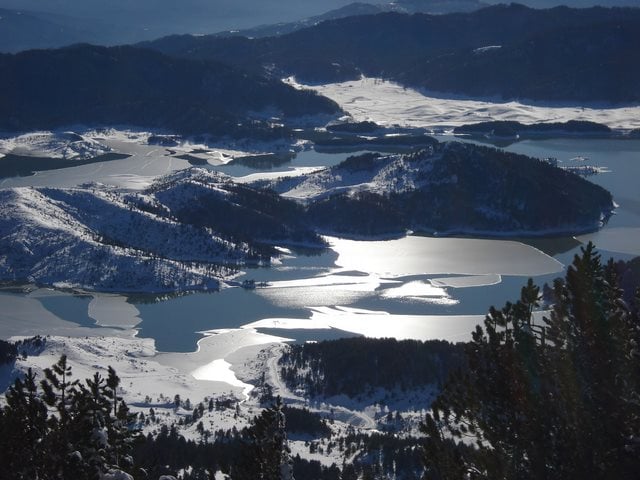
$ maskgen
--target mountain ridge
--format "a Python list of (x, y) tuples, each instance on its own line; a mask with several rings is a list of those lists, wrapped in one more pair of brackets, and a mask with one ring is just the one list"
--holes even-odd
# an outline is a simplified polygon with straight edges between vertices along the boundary
[(300, 210), (297, 205), (269, 193), (234, 184), (223, 174), (193, 168), (163, 176), (144, 192), (132, 192), (98, 184), (89, 184), (74, 188), (24, 187), (0, 190), (0, 281), (4, 283), (35, 283), (41, 285), (102, 291), (133, 292), (174, 292), (218, 289), (224, 281), (231, 279), (242, 266), (268, 264), (275, 251), (270, 245), (302, 242), (306, 245), (324, 246), (322, 240), (305, 226), (296, 215)]
[[(284, 35), (250, 40), (242, 37), (222, 38), (211, 36), (174, 36), (138, 44), (145, 48), (157, 49), (169, 55), (213, 59), (254, 71), (282, 77), (293, 75), (303, 83), (328, 83), (356, 79), (362, 75), (396, 80), (404, 85), (451, 93), (475, 95), (500, 95), (504, 98), (529, 98), (533, 100), (557, 100), (559, 89), (565, 101), (626, 103), (636, 101), (640, 96), (638, 68), (634, 62), (639, 45), (636, 31), (640, 31), (640, 9), (595, 7), (584, 9), (561, 7), (537, 11), (520, 4), (491, 6), (474, 12), (443, 15), (384, 13), (331, 20)], [(587, 53), (590, 47), (605, 43), (610, 36), (614, 36), (620, 53), (610, 58), (600, 49), (594, 63)], [(502, 47), (487, 53), (486, 61), (474, 69), (457, 60), (468, 60), (469, 53), (490, 46)], [(516, 77), (518, 70), (527, 67), (536, 73), (535, 81)], [(501, 83), (499, 72), (508, 71), (510, 64), (514, 65), (510, 79), (519, 81)], [(497, 73), (484, 78), (481, 89), (473, 83), (479, 72)], [(566, 38), (566, 31), (580, 33), (578, 39)], [(545, 68), (547, 55), (553, 56), (552, 69)], [(627, 72), (621, 78), (611, 72)], [(566, 42), (558, 48), (560, 38)], [(503, 51), (511, 54), (503, 59)], [(559, 38), (553, 43), (548, 37)], [(608, 60), (606, 65), (601, 65), (603, 59)]]
[(0, 101), (0, 129), (15, 131), (49, 129), (73, 124), (108, 125), (128, 124), (154, 128), (164, 128), (179, 133), (212, 133), (220, 135), (277, 138), (289, 135), (288, 130), (267, 120), (273, 115), (288, 119), (316, 114), (328, 116), (337, 114), (340, 110), (335, 103), (312, 92), (296, 90), (277, 80), (249, 74), (235, 67), (208, 60), (194, 60), (169, 57), (161, 53), (128, 46), (116, 47), (103, 47), (81, 44), (54, 50), (33, 50), (16, 54), (0, 54), (0, 88), (4, 93)]
[(439, 143), (435, 141), (430, 147), (411, 154), (395, 155), (366, 154), (350, 157), (340, 164), (309, 174), (273, 182), (260, 182), (259, 186), (272, 188), (284, 197), (296, 199), (306, 204), (310, 223), (321, 231), (350, 236), (402, 234), (408, 230), (437, 235), (469, 235), (478, 234), (494, 237), (523, 236), (544, 236), (597, 230), (615, 207), (610, 193), (574, 174), (540, 160), (492, 148), (457, 142)]

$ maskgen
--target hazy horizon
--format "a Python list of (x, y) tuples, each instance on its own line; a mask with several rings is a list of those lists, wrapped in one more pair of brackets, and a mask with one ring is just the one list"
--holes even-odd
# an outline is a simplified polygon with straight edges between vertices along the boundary
[[(303, 0), (185, 0), (178, 2), (171, 0), (112, 0), (108, 2), (93, 0), (0, 0), (0, 8), (26, 13), (33, 13), (39, 21), (27, 26), (22, 26), (7, 18), (0, 25), (0, 50), (17, 51), (23, 48), (53, 47), (71, 43), (84, 42), (108, 45), (134, 43), (145, 40), (151, 40), (173, 34), (210, 34), (230, 30), (241, 30), (263, 25), (292, 22), (324, 13), (351, 4), (354, 0), (326, 0), (322, 2)], [(522, 0), (518, 2), (534, 7), (545, 8), (561, 4), (584, 7), (600, 4), (605, 6), (622, 5), (640, 6), (640, 0)], [(509, 3), (496, 0), (480, 0), (486, 4)], [(379, 0), (361, 2), (370, 4), (391, 3)], [(412, 3), (417, 3), (422, 0), (403, 0)], [(442, 2), (448, 0), (432, 0)]]

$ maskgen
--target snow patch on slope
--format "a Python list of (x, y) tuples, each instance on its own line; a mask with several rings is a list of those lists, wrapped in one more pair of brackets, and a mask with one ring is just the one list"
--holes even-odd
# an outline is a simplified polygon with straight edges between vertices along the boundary
[[(395, 155), (383, 156), (369, 160), (366, 165), (349, 167), (344, 164), (319, 170), (303, 175), (280, 179), (268, 185), (285, 197), (306, 201), (316, 200), (340, 193), (356, 194), (363, 191), (379, 194), (402, 193), (418, 189), (434, 181), (429, 179), (429, 174), (432, 170), (433, 164), (441, 155), (432, 153), (422, 155), (416, 159), (411, 159), (403, 155)], [(445, 180), (455, 182), (455, 178)]]
[[(247, 246), (222, 239), (209, 228), (179, 222), (172, 217), (171, 211), (157, 200), (154, 189), (139, 193), (132, 193), (91, 183), (81, 188), (58, 189), (48, 188), (19, 188), (0, 190), (0, 277), (3, 281), (36, 283), (59, 287), (106, 291), (169, 291), (218, 289), (221, 279), (234, 276), (230, 269), (219, 267), (223, 263), (239, 264), (245, 259)], [(173, 189), (207, 189), (223, 196), (229, 194), (216, 185), (227, 182), (223, 175), (196, 170), (169, 175), (153, 186), (168, 194)]]
[(39, 131), (12, 137), (0, 138), (0, 157), (9, 154), (24, 156), (45, 157), (70, 160), (85, 160), (105, 154), (111, 151), (110, 147), (86, 134), (80, 134), (70, 131), (61, 132)]

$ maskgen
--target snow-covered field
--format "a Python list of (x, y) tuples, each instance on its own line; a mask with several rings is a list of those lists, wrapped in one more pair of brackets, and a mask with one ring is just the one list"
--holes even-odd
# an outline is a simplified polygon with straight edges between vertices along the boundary
[[(368, 430), (381, 428), (389, 411), (401, 411), (403, 418), (402, 431), (415, 433), (424, 413), (425, 403), (434, 398), (437, 392), (436, 387), (427, 387), (419, 390), (390, 392), (381, 390), (371, 396), (353, 399), (342, 396), (329, 398), (308, 399), (288, 390), (278, 375), (278, 361), (283, 339), (257, 333), (253, 329), (213, 332), (203, 340), (197, 352), (186, 354), (164, 354), (156, 352), (152, 340), (125, 336), (47, 336), (43, 351), (32, 351), (27, 358), (19, 358), (13, 368), (0, 367), (0, 384), (7, 385), (18, 373), (32, 367), (39, 378), (43, 378), (43, 370), (54, 364), (64, 353), (72, 370), (72, 378), (82, 381), (97, 372), (106, 378), (108, 365), (113, 367), (121, 380), (120, 393), (134, 413), (138, 414), (143, 434), (158, 433), (162, 425), (175, 426), (185, 438), (200, 442), (203, 434), (197, 427), (198, 422), (210, 434), (218, 430), (227, 431), (248, 426), (261, 409), (258, 399), (249, 392), (263, 380), (272, 386), (273, 394), (281, 396), (287, 405), (307, 408), (331, 419), (330, 426), (334, 434), (345, 434), (348, 428)], [(308, 438), (294, 438), (289, 441), (292, 454), (319, 461), (326, 466), (345, 462), (344, 452), (323, 448), (327, 440), (317, 439), (312, 447)], [(201, 402), (203, 406), (203, 416), (196, 421), (188, 421), (193, 411)], [(215, 358), (209, 364), (192, 370), (206, 358)], [(181, 402), (180, 407), (174, 402), (178, 395)]]
[[(55, 363), (63, 353), (67, 355), (69, 364), (72, 368), (73, 378), (82, 381), (97, 372), (106, 378), (108, 365), (113, 367), (122, 381), (120, 393), (135, 413), (142, 412), (147, 416), (151, 407), (164, 424), (178, 423), (179, 418), (192, 414), (192, 410), (185, 407), (175, 408), (174, 399), (178, 394), (183, 402), (189, 401), (194, 406), (208, 398), (230, 398), (235, 403), (245, 401), (244, 389), (232, 373), (228, 377), (204, 379), (197, 379), (189, 369), (188, 360), (156, 353), (153, 340), (122, 336), (100, 336), (69, 337), (47, 336), (44, 350), (25, 359), (19, 358), (13, 370), (3, 367), (0, 371), (0, 382), (4, 385), (19, 372), (31, 368), (43, 379), (42, 371)], [(240, 418), (234, 418), (233, 411), (215, 411), (209, 416), (206, 427), (210, 421), (213, 426), (212, 430), (238, 428), (246, 426), (252, 416), (247, 405), (242, 411)], [(236, 353), (236, 362), (248, 363), (255, 352), (249, 350), (245, 357)], [(182, 433), (191, 438), (198, 438), (194, 424), (191, 429), (187, 429)], [(150, 424), (144, 431), (158, 429), (160, 425)], [(242, 341), (234, 346), (234, 350), (242, 350)]]
[(315, 86), (297, 84), (294, 78), (288, 78), (286, 83), (303, 88), (312, 89), (336, 102), (357, 121), (372, 121), (385, 126), (423, 127), (439, 130), (483, 121), (502, 120), (518, 121), (527, 124), (541, 122), (565, 122), (571, 120), (586, 120), (601, 123), (615, 129), (627, 129), (640, 128), (640, 106), (614, 108), (605, 105), (588, 107), (521, 103), (516, 101), (502, 102), (496, 99), (490, 100), (478, 100), (450, 95), (439, 95), (432, 92), (423, 92), (402, 86), (396, 83), (374, 78), (363, 78), (359, 80)]

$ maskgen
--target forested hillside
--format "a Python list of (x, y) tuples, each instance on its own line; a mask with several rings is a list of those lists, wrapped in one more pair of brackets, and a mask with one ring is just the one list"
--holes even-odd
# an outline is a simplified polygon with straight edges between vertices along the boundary
[(130, 125), (188, 134), (205, 133), (235, 137), (250, 136), (255, 139), (272, 139), (289, 135), (289, 130), (274, 126), (264, 121), (273, 116), (287, 118), (317, 114), (334, 115), (340, 110), (335, 103), (313, 92), (296, 90), (277, 80), (270, 80), (258, 75), (251, 75), (236, 68), (211, 61), (172, 58), (152, 51), (127, 46), (106, 48), (87, 45), (78, 45), (54, 50), (35, 50), (14, 54), (0, 55), (0, 89), (3, 93), (0, 103), (0, 129), (12, 131), (55, 128), (75, 124), (98, 125)]
[(411, 154), (393, 155), (365, 154), (349, 158), (336, 166), (298, 177), (268, 184), (284, 196), (299, 199), (307, 203), (309, 221), (322, 231), (362, 235), (400, 233), (410, 230), (439, 234), (478, 233), (489, 235), (542, 235), (554, 232), (574, 232), (597, 229), (611, 212), (613, 205), (610, 193), (574, 174), (539, 160), (493, 148), (455, 142), (441, 143), (433, 141), (431, 147)]
[(280, 358), (281, 375), (291, 390), (302, 389), (310, 396), (330, 396), (344, 394), (348, 396), (355, 396), (376, 388), (407, 390), (442, 383), (448, 376), (449, 371), (463, 366), (462, 347), (442, 341), (433, 341), (423, 342), (410, 340), (350, 338), (324, 342), (293, 345)]
[(610, 8), (569, 9), (563, 6), (542, 11), (513, 4), (493, 6), (475, 12), (438, 15), (386, 13), (333, 20), (283, 36), (258, 39), (180, 36), (173, 36), (140, 45), (175, 56), (222, 61), (255, 71), (266, 71), (279, 76), (294, 75), (303, 82), (324, 83), (357, 78), (361, 75), (389, 78), (405, 84), (442, 92), (479, 96), (584, 102), (636, 102), (640, 97), (639, 83), (640, 69), (635, 61), (639, 45), (640, 9)]

